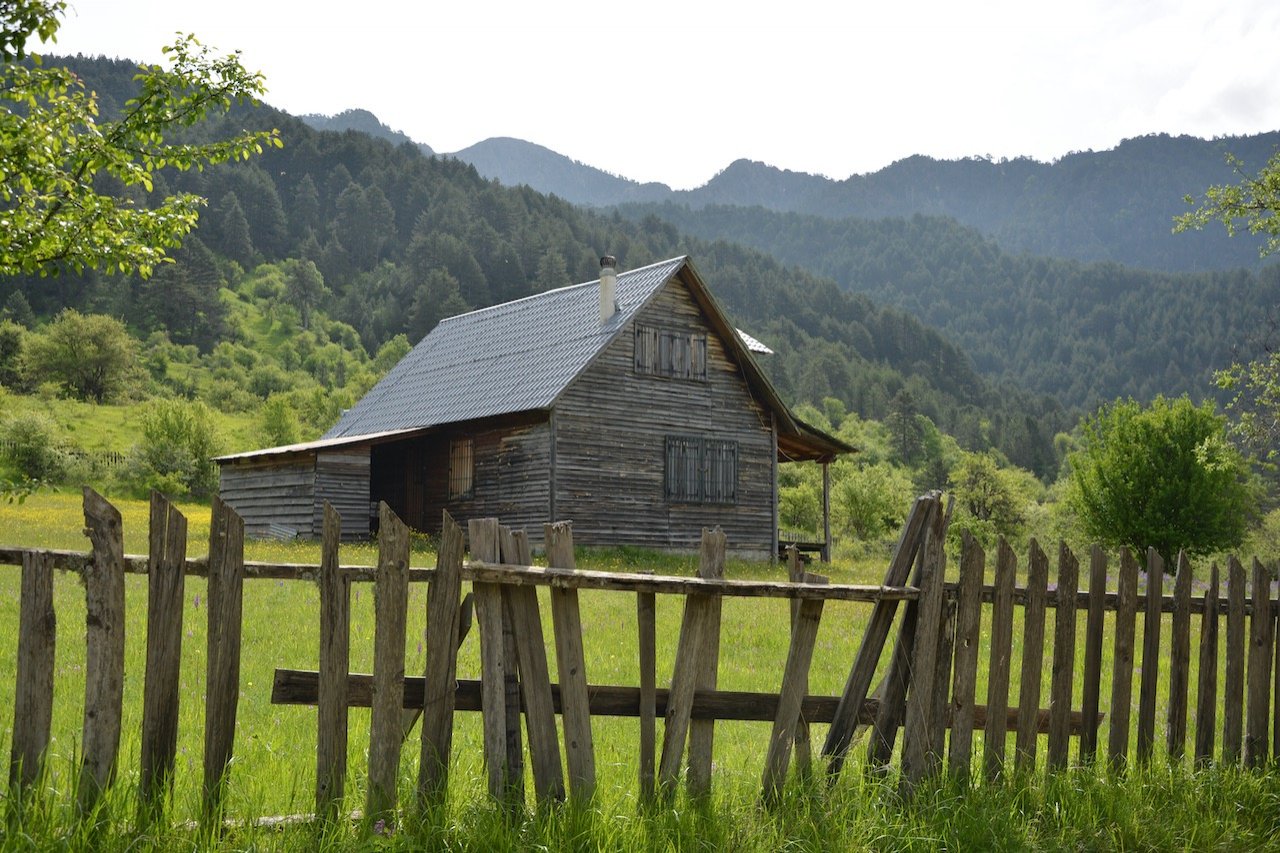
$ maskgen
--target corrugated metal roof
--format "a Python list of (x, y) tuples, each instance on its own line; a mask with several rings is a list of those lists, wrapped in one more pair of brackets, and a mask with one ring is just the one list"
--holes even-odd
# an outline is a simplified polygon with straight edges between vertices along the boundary
[(686, 263), (683, 256), (617, 275), (617, 312), (606, 324), (599, 321), (599, 281), (554, 290), (443, 320), (325, 434), (324, 439), (434, 426), (511, 413), (550, 408), (557, 397)]
[(750, 352), (758, 354), (769, 355), (774, 354), (773, 350), (757, 339), (741, 329), (735, 329), (736, 332), (747, 347)]

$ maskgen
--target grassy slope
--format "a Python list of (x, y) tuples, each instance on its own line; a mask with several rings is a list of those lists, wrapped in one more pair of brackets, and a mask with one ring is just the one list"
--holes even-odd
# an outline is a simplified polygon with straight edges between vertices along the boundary
[[(1160, 769), (1112, 782), (1084, 770), (1047, 782), (1038, 777), (963, 793), (943, 787), (907, 807), (895, 799), (893, 783), (866, 779), (856, 760), (834, 790), (792, 797), (776, 815), (755, 806), (767, 725), (727, 722), (716, 725), (716, 798), (707, 810), (680, 801), (637, 818), (634, 720), (594, 720), (601, 793), (590, 811), (548, 811), (515, 828), (501, 820), (485, 799), (479, 714), (458, 715), (450, 811), (390, 839), (369, 837), (367, 828), (335, 828), (325, 842), (333, 845), (617, 849), (804, 849), (980, 847), (1129, 847), (1254, 848), (1279, 829), (1280, 778), (1224, 773), (1194, 778)], [(251, 580), (246, 584), (241, 698), (230, 804), (231, 814), (246, 817), (310, 811), (314, 773), (315, 710), (268, 703), (274, 667), (316, 667), (318, 598), (312, 583)], [(775, 690), (786, 655), (789, 618), (785, 602), (731, 599), (724, 604), (720, 685), (731, 690)], [(59, 630), (54, 737), (50, 755), (53, 788), (65, 792), (71, 782), (83, 708), (83, 593), (74, 576), (59, 576), (55, 585)], [(206, 615), (204, 581), (187, 577), (175, 818), (195, 816), (202, 745)], [(593, 683), (637, 684), (634, 597), (616, 592), (582, 593), (587, 668)], [(136, 782), (145, 630), (145, 577), (127, 578), (127, 664), (122, 779), (106, 832), (122, 847), (133, 838), (127, 793)], [(83, 550), (76, 495), (63, 492), (0, 508), (0, 540)], [(866, 607), (831, 602), (824, 612), (811, 678), (813, 693), (838, 694), (862, 631)], [(0, 708), (12, 707), (18, 607), (18, 571), (0, 566)], [(583, 567), (692, 572), (693, 559), (611, 551), (583, 554)], [(372, 670), (372, 588), (358, 584), (353, 593), (352, 668)], [(369, 712), (355, 708), (350, 718), (348, 808), (361, 808)], [(658, 605), (658, 683), (668, 682), (680, 621), (679, 602), (664, 595)], [(50, 842), (57, 835), (76, 847), (76, 822), (64, 808), (28, 816), (25, 830)], [(406, 671), (421, 671), (426, 588), (411, 588)], [(310, 847), (316, 840), (307, 829), (231, 835), (227, 846)], [(314, 544), (251, 543), (250, 559), (315, 561)], [(146, 509), (142, 502), (119, 501), (129, 553), (144, 549)], [(209, 521), (206, 506), (188, 504), (191, 555), (205, 552)], [(478, 677), (478, 637), (473, 633), (461, 648), (459, 677)], [(403, 752), (404, 801), (410, 802), (417, 759), (415, 738)], [(832, 573), (836, 580), (871, 580), (881, 568), (871, 565)], [(728, 576), (773, 575), (770, 566), (730, 564)], [(372, 563), (373, 548), (343, 549), (343, 563)], [(190, 845), (189, 837), (154, 838), (157, 846)], [(7, 751), (9, 718), (0, 719), (0, 752)], [(429, 566), (435, 555), (420, 547), (412, 562)], [(544, 611), (543, 624), (550, 644), (551, 620)]]

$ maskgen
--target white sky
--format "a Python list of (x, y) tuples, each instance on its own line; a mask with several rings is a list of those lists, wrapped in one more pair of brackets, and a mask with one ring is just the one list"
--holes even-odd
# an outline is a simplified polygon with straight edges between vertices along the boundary
[(702, 184), (739, 157), (836, 178), (872, 171), (915, 153), (942, 158), (1027, 155), (1050, 161), (1071, 151), (1112, 148), (1123, 138), (1157, 132), (1213, 137), (1280, 130), (1280, 4), (1272, 0), (1079, 0), (1069, 3), (1032, 0), (884, 2), (879, 6), (836, 0), (581, 2), (577, 0), (450, 0), (335, 2), (328, 0), (72, 0), (57, 41), (42, 52), (99, 54), (155, 62), (176, 32), (190, 32), (224, 52), (240, 50), (246, 67), (266, 73), (269, 103), (289, 112), (332, 114), (356, 106), (440, 152), (452, 152), (495, 135), (525, 139), (615, 174), (687, 189)]

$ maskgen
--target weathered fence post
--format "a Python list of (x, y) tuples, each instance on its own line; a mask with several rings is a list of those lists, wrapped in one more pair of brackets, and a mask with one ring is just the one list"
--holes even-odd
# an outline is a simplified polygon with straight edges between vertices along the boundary
[(146, 671), (144, 686), (141, 755), (140, 807), (145, 816), (162, 806), (171, 785), (176, 752), (184, 593), (187, 522), (184, 516), (158, 492), (152, 491), (151, 498), (149, 545)]
[[(715, 721), (711, 719), (695, 719), (690, 722), (688, 750), (687, 790), (691, 796), (704, 797), (710, 794)], [(722, 600), (720, 596), (711, 596), (708, 617), (699, 654), (698, 674), (695, 683), (695, 690), (715, 690), (718, 680), (718, 670)], [(701, 544), (698, 577), (710, 580), (723, 579), (726, 555), (724, 533), (717, 527), (709, 537), (705, 530)]]
[(1090, 552), (1090, 567), (1089, 594), (1082, 690), (1082, 728), (1080, 736), (1080, 759), (1082, 763), (1092, 763), (1096, 757), (1098, 737), (1098, 714), (1100, 699), (1106, 584), (1107, 557), (1100, 546), (1092, 545)]
[(1015, 744), (1015, 767), (1019, 769), (1034, 769), (1038, 736), (1038, 716), (1042, 679), (1048, 567), (1048, 558), (1033, 537), (1029, 545), (1027, 588), (1027, 599), (1025, 608), (1018, 721)]
[(1163, 557), (1150, 547), (1147, 554), (1147, 582), (1144, 621), (1143, 654), (1139, 698), (1139, 712), (1137, 730), (1137, 761), (1144, 765), (1150, 763), (1154, 742), (1154, 731), (1159, 670), (1164, 564)]
[[(797, 773), (801, 778), (808, 778), (812, 771), (812, 756), (810, 735), (808, 723), (802, 713), (796, 723), (794, 738), (794, 754)], [(819, 576), (806, 574), (798, 548), (794, 545), (789, 545), (786, 550), (789, 581), (793, 583), (802, 583)], [(791, 621), (791, 634), (793, 643), (796, 635), (801, 602), (797, 599), (790, 599)], [(808, 681), (807, 676), (801, 689), (802, 695), (808, 693)]]
[[(477, 620), (480, 632), (484, 747), (490, 794), (513, 809), (523, 803), (523, 766), (519, 722), (519, 691), (514, 650), (509, 655), (506, 638), (508, 633), (503, 591), (500, 584), (475, 582), (473, 586)], [(470, 519), (469, 524), (470, 553), (473, 559), (489, 563), (500, 563), (499, 525), (496, 519)]]
[[(639, 793), (642, 801), (650, 801), (655, 795), (656, 703), (656, 595), (651, 591), (637, 592), (637, 608), (640, 703), (639, 712)], [(641, 574), (653, 574), (650, 570)]]
[(1170, 764), (1180, 764), (1185, 754), (1187, 726), (1187, 708), (1189, 692), (1190, 658), (1191, 582), (1192, 569), (1185, 551), (1179, 551), (1174, 586), (1171, 634), (1169, 688), (1169, 700), (1167, 724), (1166, 750)]
[[(673, 797), (689, 730), (694, 693), (702, 672), (700, 657), (706, 647), (705, 634), (709, 630), (712, 616), (712, 597), (701, 593), (690, 593), (686, 595), (684, 612), (666, 710), (664, 734), (658, 773), (658, 786), (664, 797)], [(714, 531), (703, 530), (703, 549), (713, 552), (724, 549), (725, 535), (718, 529)]]
[(460, 624), (461, 573), (465, 543), (461, 528), (448, 513), (444, 512), (435, 576), (429, 586), (427, 597), (426, 657), (418, 791), (419, 806), (443, 804), (447, 790), (456, 697), (456, 667)]
[(1073, 696), (1079, 564), (1065, 542), (1059, 542), (1057, 600), (1050, 691), (1050, 722), (1047, 753), (1047, 767), (1050, 772), (1066, 768), (1068, 761), (1071, 709)]
[[(874, 674), (898, 608), (897, 598), (876, 602), (840, 699), (823, 748), (823, 754), (829, 757), (828, 772), (833, 779), (839, 774), (856, 730), (863, 706), (869, 693)], [(904, 584), (920, 549), (922, 534), (932, 513), (941, 511), (940, 502), (936, 495), (918, 497), (914, 502), (894, 550), (884, 581), (884, 587), (899, 587)]]
[(56, 619), (53, 603), (53, 571), (47, 555), (28, 550), (23, 553), (13, 728), (9, 774), (9, 790), (28, 787), (40, 779), (50, 738), (53, 700), (53, 678), (56, 635)]
[(939, 637), (942, 628), (945, 573), (944, 522), (939, 513), (933, 517), (925, 539), (923, 569), (919, 585), (921, 592), (912, 655), (910, 691), (906, 711), (902, 757), (903, 787), (908, 791), (922, 779), (935, 773), (939, 764), (940, 752), (932, 741), (932, 715), (936, 704), (934, 690), (947, 688), (935, 683)]
[[(791, 600), (798, 604), (793, 618), (791, 639), (779, 693), (779, 700), (766, 757), (762, 783), (762, 797), (767, 806), (776, 804), (781, 796), (791, 753), (801, 720), (801, 706), (808, 687), (808, 676), (824, 603), (819, 597)], [(815, 584), (827, 583), (827, 577), (815, 575), (802, 575), (802, 579)]]
[(963, 535), (959, 584), (957, 592), (957, 625), (955, 638), (954, 665), (951, 710), (951, 731), (949, 749), (949, 771), (953, 777), (969, 782), (975, 707), (977, 665), (981, 632), (982, 589), (985, 569), (985, 554), (978, 541), (966, 530)]
[(1245, 642), (1245, 620), (1246, 574), (1243, 567), (1233, 554), (1228, 561), (1226, 637), (1223, 715), (1223, 740), (1222, 763), (1228, 765), (1240, 763), (1242, 745), (1246, 657)]
[[(576, 800), (584, 801), (593, 796), (595, 785), (594, 744), (590, 716), (579, 600), (577, 589), (552, 587), (550, 597), (559, 677), (565, 750), (570, 792)], [(576, 571), (571, 524), (567, 521), (543, 526), (548, 567)]]
[(210, 818), (220, 817), (225, 797), (226, 781), (233, 752), (239, 688), (244, 568), (244, 524), (242, 518), (216, 495), (212, 502), (207, 595), (208, 621), (204, 756), (204, 814)]
[[(542, 802), (563, 800), (565, 791), (548, 664), (536, 588), (532, 586), (506, 586), (504, 592), (513, 630), (520, 675), (520, 687), (524, 702), (525, 720), (537, 800)], [(528, 565), (517, 553), (516, 540), (508, 527), (499, 526), (499, 537), (502, 563)]]
[(83, 575), (86, 597), (86, 682), (82, 749), (83, 755), (78, 791), (78, 806), (83, 813), (88, 813), (114, 777), (122, 725), (125, 637), (124, 553), (122, 523), (119, 511), (88, 486), (83, 489), (85, 531), (92, 543), (92, 557), (85, 567)]
[(332, 817), (336, 808), (343, 798), (347, 763), (348, 719), (348, 679), (350, 656), (350, 584), (342, 575), (339, 565), (339, 545), (341, 538), (341, 517), (329, 502), (324, 502), (322, 551), (319, 576), (320, 610), (319, 643), (319, 693), (317, 707), (317, 761), (316, 814), (323, 818)]
[(1013, 597), (1016, 578), (1016, 555), (1002, 536), (998, 542), (992, 613), (991, 646), (989, 659), (987, 713), (984, 735), (984, 769), (988, 779), (994, 779), (1003, 772), (1007, 745), (1007, 715), (1009, 699), (1013, 623)]
[(1269, 736), (1268, 725), (1271, 677), (1273, 620), (1270, 593), (1270, 572), (1256, 557), (1253, 562), (1252, 607), (1248, 669), (1246, 734), (1244, 744), (1244, 760), (1246, 767), (1255, 768), (1265, 764), (1268, 756)]
[(1116, 612), (1116, 625), (1113, 656), (1113, 669), (1108, 750), (1108, 760), (1113, 771), (1123, 770), (1128, 762), (1129, 728), (1131, 716), (1132, 685), (1136, 624), (1138, 563), (1129, 549), (1122, 549)]
[(380, 506), (378, 567), (374, 590), (375, 604), (374, 668), (368, 767), (366, 819), (394, 812), (397, 802), (397, 782), (403, 734), (402, 729), (409, 558), (408, 528), (384, 501)]
[(1206, 768), (1212, 763), (1215, 737), (1217, 693), (1219, 606), (1219, 568), (1215, 562), (1211, 569), (1209, 586), (1204, 595), (1202, 614), (1199, 659), (1199, 673), (1197, 697), (1195, 748), (1194, 764), (1198, 768)]

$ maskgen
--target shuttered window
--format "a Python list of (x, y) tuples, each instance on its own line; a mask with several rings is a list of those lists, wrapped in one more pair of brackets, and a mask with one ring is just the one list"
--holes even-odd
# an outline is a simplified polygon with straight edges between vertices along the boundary
[(449, 475), (449, 499), (465, 499), (473, 497), (474, 487), (474, 460), (472, 438), (452, 440), (450, 446)]
[(705, 334), (679, 332), (654, 326), (635, 324), (635, 369), (638, 373), (686, 379), (706, 380), (707, 339)]
[(737, 479), (738, 445), (736, 441), (721, 440), (691, 436), (672, 435), (666, 437), (664, 476), (664, 491), (666, 500), (675, 503), (735, 504), (737, 499)]

